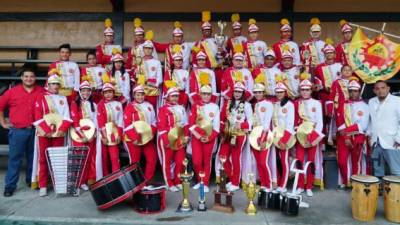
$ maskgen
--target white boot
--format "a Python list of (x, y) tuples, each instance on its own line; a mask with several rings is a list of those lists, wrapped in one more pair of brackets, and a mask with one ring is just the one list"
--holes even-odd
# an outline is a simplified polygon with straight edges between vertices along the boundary
[(39, 196), (42, 197), (47, 196), (47, 188), (40, 188), (39, 192)]
[(192, 187), (195, 191), (196, 190), (200, 188), (200, 183), (198, 183)]
[(180, 190), (175, 186), (170, 186), (169, 189), (171, 192), (177, 192)]
[(89, 190), (89, 188), (86, 184), (82, 184), (80, 187), (82, 190), (87, 191)]
[(209, 192), (209, 187), (208, 186), (204, 186), (204, 192), (207, 193)]
[(227, 189), (229, 192), (233, 192), (238, 190), (241, 188), (238, 186), (236, 186), (232, 184), (233, 185), (230, 185)]
[(307, 196), (309, 197), (313, 197), (313, 193), (311, 189), (307, 189), (306, 192)]
[(296, 192), (296, 194), (300, 195), (301, 194), (305, 191), (301, 188), (298, 188)]
[(175, 186), (180, 190), (184, 189), (183, 188), (182, 184), (179, 184)]

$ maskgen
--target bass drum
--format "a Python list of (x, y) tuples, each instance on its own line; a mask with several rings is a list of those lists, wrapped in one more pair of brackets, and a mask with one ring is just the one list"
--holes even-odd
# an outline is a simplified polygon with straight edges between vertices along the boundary
[(135, 193), (141, 190), (144, 186), (146, 181), (143, 173), (139, 165), (137, 163), (126, 166), (114, 173), (108, 175), (104, 177), (90, 186), (90, 190), (93, 198), (98, 208), (103, 210), (108, 208), (121, 202), (131, 197)]

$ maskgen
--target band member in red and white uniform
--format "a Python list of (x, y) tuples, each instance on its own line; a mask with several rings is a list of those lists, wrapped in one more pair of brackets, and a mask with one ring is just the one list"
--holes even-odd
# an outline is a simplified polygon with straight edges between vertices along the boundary
[(246, 60), (246, 67), (251, 70), (255, 69), (256, 68), (264, 63), (264, 56), (267, 50), (267, 44), (263, 41), (258, 39), (259, 32), (259, 28), (256, 24), (256, 20), (255, 19), (251, 19), (249, 20), (248, 37), (248, 41), (245, 43), (244, 48), (244, 52)]
[(234, 53), (234, 46), (238, 45), (242, 45), (242, 47), (247, 40), (247, 38), (246, 37), (242, 35), (242, 25), (240, 22), (240, 15), (236, 13), (234, 15), (233, 13), (231, 17), (232, 27), (232, 36), (227, 39), (226, 48), (227, 53), (228, 53), (231, 59)]
[(256, 161), (257, 169), (261, 183), (261, 189), (267, 192), (270, 192), (272, 188), (271, 181), (271, 172), (270, 168), (268, 164), (269, 161), (270, 149), (265, 146), (267, 139), (268, 133), (273, 131), (270, 130), (271, 124), (271, 120), (273, 113), (274, 108), (272, 102), (264, 98), (265, 89), (264, 85), (260, 83), (256, 83), (254, 86), (253, 91), (256, 102), (254, 106), (253, 127), (261, 126), (263, 127), (263, 131), (259, 140), (260, 150), (252, 149)]
[[(186, 156), (186, 152), (185, 147), (188, 141), (189, 130), (188, 127), (188, 119), (185, 108), (178, 104), (179, 94), (179, 90), (172, 86), (165, 95), (166, 101), (165, 105), (159, 109), (157, 121), (158, 137), (158, 144), (161, 155), (161, 162), (163, 171), (164, 179), (170, 191), (176, 192), (182, 189), (182, 185), (178, 175), (183, 171), (183, 161)], [(171, 132), (178, 136), (176, 139), (170, 139), (168, 134)], [(174, 161), (175, 165), (172, 175), (171, 166)], [(177, 135), (178, 132), (184, 135)]]
[(239, 82), (245, 85), (245, 93), (244, 97), (246, 101), (250, 101), (253, 96), (252, 91), (254, 83), (252, 75), (249, 69), (243, 67), (244, 61), (244, 55), (239, 49), (233, 56), (233, 66), (226, 69), (223, 74), (221, 88), (221, 94), (224, 99), (228, 100), (233, 98), (234, 90), (235, 83)]
[(275, 77), (282, 73), (279, 68), (278, 69), (275, 65), (275, 54), (272, 49), (268, 49), (265, 54), (264, 57), (264, 64), (260, 66), (252, 71), (252, 75), (255, 81), (255, 82), (264, 84), (265, 89), (265, 93), (267, 97), (267, 99), (272, 100), (274, 99), (275, 95), (275, 83), (276, 85)]
[(201, 101), (192, 106), (189, 121), (190, 130), (192, 134), (191, 144), (192, 150), (192, 157), (194, 170), (196, 174), (197, 184), (192, 188), (197, 190), (200, 186), (200, 180), (199, 173), (204, 172), (205, 176), (203, 180), (204, 184), (204, 191), (209, 193), (209, 180), (211, 171), (211, 167), (213, 150), (215, 149), (218, 135), (220, 130), (220, 111), (218, 105), (211, 102), (212, 93), (211, 86), (205, 85), (200, 88)]
[[(101, 144), (102, 152), (102, 161), (103, 177), (109, 174), (117, 171), (120, 169), (119, 154), (119, 145), (121, 141), (123, 133), (123, 108), (121, 102), (114, 100), (115, 92), (114, 86), (110, 83), (104, 83), (102, 90), (103, 90), (103, 99), (99, 102), (98, 107), (98, 111), (97, 115), (98, 125), (100, 131), (102, 146)], [(111, 171), (110, 168), (110, 163), (111, 165)]]
[[(293, 54), (289, 53), (291, 52), (286, 50), (282, 53), (282, 58), (281, 62), (278, 66), (282, 73), (283, 79), (283, 83), (286, 85), (287, 89), (288, 96), (292, 99), (299, 97), (299, 85), (300, 81), (299, 78), (300, 70), (299, 72), (299, 67), (295, 66), (293, 60)], [(282, 47), (285, 48), (289, 48), (287, 47)]]
[[(334, 115), (334, 111), (337, 110), (338, 106), (344, 104), (344, 102), (348, 100), (349, 98), (348, 87), (348, 83), (353, 79), (357, 79), (359, 78), (355, 77), (352, 76), (353, 72), (352, 68), (348, 65), (343, 65), (341, 69), (341, 76), (332, 83), (331, 90), (328, 101), (325, 102), (326, 112), (327, 116), (331, 117)], [(338, 125), (340, 124), (335, 124)]]
[(144, 55), (143, 59), (139, 65), (135, 65), (133, 72), (133, 76), (132, 78), (137, 85), (141, 85), (145, 90), (146, 101), (152, 104), (154, 109), (157, 109), (157, 107), (161, 90), (161, 85), (163, 81), (162, 69), (161, 64), (159, 60), (154, 58), (153, 55), (154, 50), (154, 46), (151, 40), (146, 40), (143, 46)]
[(241, 157), (247, 138), (247, 133), (252, 129), (253, 119), (253, 114), (251, 104), (245, 101), (245, 93), (246, 87), (240, 82), (235, 82), (234, 91), (232, 99), (225, 102), (221, 110), (221, 114), (220, 118), (221, 124), (221, 131), (223, 131), (223, 135), (220, 148), (218, 155), (219, 158), (224, 157), (226, 161), (223, 166), (230, 181), (227, 185), (228, 191), (234, 191), (239, 190), (239, 185), (241, 173)]
[(185, 42), (184, 39), (184, 33), (182, 28), (182, 24), (180, 22), (176, 21), (175, 23), (174, 21), (174, 29), (172, 32), (172, 42), (167, 44), (162, 44), (155, 42), (153, 42), (158, 53), (159, 52), (165, 52), (165, 71), (170, 70), (173, 66), (174, 63), (173, 56), (176, 52), (175, 50), (177, 45), (178, 47), (179, 45), (179, 51), (182, 55), (183, 59), (182, 69), (188, 70), (190, 65), (190, 61), (191, 51), (194, 44), (193, 42)]
[[(340, 106), (336, 114), (336, 119), (338, 124), (342, 124), (338, 126), (337, 145), (337, 151), (338, 165), (342, 182), (341, 187), (350, 186), (349, 177), (352, 175), (356, 175), (361, 174), (361, 167), (363, 148), (366, 143), (366, 134), (369, 121), (369, 110), (368, 106), (360, 97), (360, 93), (361, 87), (359, 82), (355, 80), (350, 81), (348, 86), (350, 99)], [(351, 174), (348, 173), (349, 169), (349, 156), (351, 156)]]
[(206, 55), (203, 51), (199, 51), (196, 56), (197, 62), (197, 66), (192, 68), (190, 73), (189, 84), (189, 98), (192, 105), (203, 100), (200, 95), (200, 90), (203, 85), (207, 85), (211, 87), (212, 95), (211, 102), (217, 103), (219, 95), (218, 96), (217, 90), (214, 71), (206, 67), (205, 68), (206, 60)]
[[(292, 29), (288, 20), (284, 18), (280, 22), (281, 25), (280, 30), (280, 34), (281, 38), (278, 42), (273, 45), (273, 49), (275, 53), (276, 57), (276, 63), (280, 63), (282, 59), (282, 55), (285, 50), (288, 50), (293, 56), (294, 65), (296, 66), (300, 66), (301, 64), (299, 49), (298, 45), (290, 39), (292, 39)], [(287, 46), (285, 45), (289, 46), (289, 49), (283, 48), (283, 46)]]
[(346, 20), (341, 20), (340, 23), (341, 30), (343, 37), (343, 41), (339, 44), (336, 47), (336, 61), (344, 65), (348, 65), (348, 49), (353, 36), (353, 32), (352, 28)]
[[(147, 38), (146, 36), (145, 38), (145, 31), (142, 25), (142, 22), (140, 18), (134, 18), (134, 42), (131, 48), (129, 49), (127, 58), (126, 63), (126, 68), (129, 69), (140, 63), (145, 55), (144, 50), (144, 45), (146, 40), (150, 40), (152, 42), (153, 37), (154, 35), (152, 31), (146, 33)], [(155, 50), (151, 53), (153, 58), (158, 60), (158, 57), (157, 50)]]
[(101, 100), (102, 96), (101, 92), (103, 83), (102, 79), (107, 73), (105, 69), (97, 64), (96, 54), (94, 50), (90, 50), (87, 54), (86, 56), (87, 62), (87, 66), (81, 68), (81, 82), (85, 80), (87, 80), (90, 84), (90, 86), (92, 90), (91, 96), (94, 102), (97, 103)]
[(114, 84), (115, 91), (114, 94), (117, 99), (123, 104), (130, 102), (131, 99), (130, 95), (131, 85), (130, 76), (124, 66), (124, 58), (121, 52), (117, 51), (113, 53), (111, 71), (108, 71), (109, 79), (109, 80), (105, 77), (103, 77), (103, 83), (110, 82)]
[(277, 82), (275, 89), (276, 96), (276, 100), (274, 103), (274, 107), (272, 119), (272, 129), (280, 129), (284, 130), (283, 134), (279, 141), (278, 145), (275, 145), (276, 153), (279, 157), (280, 162), (281, 166), (281, 170), (277, 172), (277, 191), (282, 193), (287, 191), (286, 187), (290, 171), (289, 156), (290, 152), (289, 148), (292, 146), (288, 146), (290, 141), (294, 134), (294, 124), (295, 110), (294, 105), (288, 97), (286, 92), (287, 88), (283, 82)]
[(85, 146), (88, 147), (86, 170), (83, 173), (80, 183), (80, 187), (84, 190), (88, 190), (88, 186), (86, 184), (90, 185), (94, 183), (97, 179), (96, 172), (96, 154), (100, 154), (102, 153), (97, 153), (96, 142), (97, 144), (96, 131), (94, 136), (88, 139), (83, 132), (92, 128), (88, 125), (81, 125), (80, 123), (82, 119), (87, 119), (91, 120), (97, 129), (97, 106), (93, 101), (91, 97), (92, 88), (88, 81), (84, 80), (80, 85), (79, 96), (76, 100), (71, 103), (71, 118), (73, 122), (72, 125), (73, 128), (80, 139), (80, 141), (72, 140), (73, 146), (77, 146), (81, 147)]
[[(297, 130), (297, 136), (298, 142), (296, 145), (296, 158), (301, 162), (303, 166), (306, 164), (305, 155), (307, 155), (307, 161), (315, 163), (318, 148), (318, 144), (324, 136), (322, 132), (323, 126), (323, 117), (322, 106), (320, 101), (316, 100), (311, 97), (313, 84), (310, 82), (309, 77), (305, 76), (301, 78), (300, 89), (300, 98), (295, 101), (295, 126)], [(307, 179), (306, 186), (304, 180), (304, 176), (302, 173), (299, 178), (297, 193), (300, 194), (306, 189), (307, 196), (311, 197), (313, 194), (312, 190), (314, 181), (314, 174), (311, 170), (311, 167), (308, 167), (306, 175)], [(313, 129), (310, 133), (305, 133), (306, 137), (305, 140), (299, 139), (299, 132), (302, 132), (301, 128), (305, 123), (312, 124)], [(302, 76), (306, 74), (303, 72)]]
[(59, 75), (61, 80), (61, 87), (59, 91), (59, 94), (67, 97), (68, 103), (74, 100), (76, 96), (79, 89), (80, 81), (80, 71), (77, 63), (70, 60), (71, 52), (71, 48), (70, 44), (63, 44), (59, 46), (59, 60), (54, 62), (50, 64), (49, 68), (48, 75), (54, 74), (54, 69), (58, 70)]
[(111, 19), (107, 18), (105, 21), (104, 39), (104, 43), (100, 44), (96, 46), (96, 53), (97, 63), (101, 64), (104, 68), (105, 67), (111, 63), (112, 53), (115, 48), (121, 52), (122, 52), (122, 47), (119, 45), (114, 44), (114, 31), (112, 28), (112, 23)]
[(141, 156), (144, 155), (146, 161), (145, 172), (145, 176), (146, 180), (150, 181), (153, 177), (155, 172), (157, 160), (157, 154), (156, 147), (151, 139), (146, 143), (140, 143), (143, 139), (142, 135), (135, 128), (134, 123), (140, 121), (146, 122), (151, 129), (153, 137), (156, 133), (156, 121), (155, 112), (153, 106), (149, 103), (145, 101), (145, 97), (144, 90), (142, 86), (138, 85), (133, 90), (133, 101), (127, 105), (124, 112), (125, 140), (126, 146), (129, 154), (130, 164), (140, 162)]
[[(325, 62), (320, 64), (316, 67), (314, 75), (315, 85), (317, 86), (317, 90), (319, 90), (318, 95), (324, 108), (325, 106), (325, 102), (328, 101), (332, 86), (332, 83), (340, 77), (342, 65), (341, 63), (335, 62), (335, 48), (332, 46), (331, 41), (327, 40), (327, 42), (323, 50), (325, 58)], [(323, 110), (326, 111), (326, 109)]]
[[(67, 98), (59, 94), (62, 82), (61, 77), (56, 74), (50, 74), (47, 80), (47, 91), (41, 96), (37, 98), (34, 111), (34, 124), (36, 127), (36, 131), (38, 148), (36, 150), (34, 160), (38, 160), (33, 162), (37, 164), (37, 165), (38, 171), (33, 171), (33, 178), (37, 178), (40, 190), (38, 194), (42, 197), (47, 195), (47, 185), (49, 173), (48, 170), (48, 166), (46, 155), (46, 149), (50, 147), (57, 147), (64, 146), (65, 141), (65, 137), (72, 122), (68, 105)], [(49, 124), (52, 122), (45, 118), (51, 116), (56, 116), (62, 118), (57, 123)], [(35, 183), (35, 180), (31, 181)]]
[(174, 52), (173, 59), (173, 66), (170, 70), (166, 70), (165, 74), (164, 75), (164, 79), (163, 92), (166, 93), (168, 88), (167, 87), (167, 82), (171, 82), (171, 81), (176, 83), (176, 86), (179, 90), (179, 99), (178, 104), (182, 105), (185, 108), (187, 108), (189, 101), (189, 74), (188, 70), (182, 68), (183, 62), (183, 55), (177, 50), (175, 54)]
[(310, 39), (303, 43), (301, 47), (300, 48), (300, 52), (301, 60), (305, 70), (306, 71), (311, 74), (314, 75), (314, 70), (316, 66), (325, 61), (323, 50), (325, 43), (324, 41), (320, 39), (321, 33), (321, 29), (320, 22), (318, 18), (312, 18), (310, 22), (311, 25), (310, 30)]

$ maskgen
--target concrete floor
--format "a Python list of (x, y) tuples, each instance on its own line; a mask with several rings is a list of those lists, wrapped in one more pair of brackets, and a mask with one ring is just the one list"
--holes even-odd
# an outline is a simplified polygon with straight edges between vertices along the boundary
[[(232, 214), (227, 214), (210, 210), (204, 212), (176, 213), (175, 210), (182, 198), (180, 193), (175, 193), (167, 192), (167, 208), (163, 213), (152, 215), (143, 215), (136, 213), (128, 203), (122, 203), (104, 211), (99, 211), (96, 206), (89, 192), (84, 192), (78, 197), (56, 197), (53, 192), (49, 192), (49, 196), (42, 198), (38, 196), (38, 191), (34, 191), (21, 184), (18, 188), (13, 197), (7, 198), (0, 196), (0, 224), (33, 224), (37, 225), (46, 224), (165, 224), (224, 224), (228, 225), (235, 224), (250, 224), (254, 225), (261, 224), (281, 225), (310, 224), (336, 224), (340, 225), (351, 224), (364, 224), (353, 219), (351, 214), (350, 201), (350, 191), (326, 190), (322, 191), (316, 190), (313, 198), (305, 197), (305, 201), (310, 203), (310, 208), (300, 210), (299, 216), (295, 217), (290, 217), (282, 215), (280, 211), (263, 210), (259, 210), (256, 216), (249, 216), (243, 212), (247, 201), (245, 195), (241, 190), (236, 192), (233, 200), (236, 212)], [(386, 221), (384, 217), (383, 206), (383, 198), (380, 197), (375, 221), (368, 224), (393, 224)], [(191, 189), (190, 198), (194, 206), (197, 206), (197, 202), (198, 192)], [(5, 169), (1, 167), (0, 174), (0, 183), (1, 191), (3, 191), (4, 183)], [(207, 205), (210, 209), (213, 204), (213, 196), (210, 192), (207, 196)], [(217, 187), (213, 186), (212, 191)]]

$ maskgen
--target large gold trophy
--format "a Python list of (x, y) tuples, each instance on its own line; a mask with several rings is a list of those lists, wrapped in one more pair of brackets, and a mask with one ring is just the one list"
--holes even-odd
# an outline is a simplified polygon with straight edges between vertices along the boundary
[(183, 164), (185, 168), (185, 172), (179, 174), (179, 178), (181, 179), (183, 188), (182, 192), (183, 194), (183, 199), (181, 203), (179, 205), (176, 211), (179, 212), (189, 212), (193, 210), (192, 204), (190, 203), (189, 199), (190, 181), (194, 175), (192, 171), (192, 173), (188, 173), (187, 169), (188, 161), (186, 158), (183, 160)]
[(256, 185), (253, 181), (253, 179), (254, 175), (250, 173), (248, 176), (249, 178), (249, 183), (247, 184), (242, 185), (244, 193), (245, 192), (249, 202), (247, 207), (245, 210), (246, 214), (251, 215), (256, 215), (257, 211), (257, 209), (255, 205), (253, 200), (256, 194), (257, 188), (256, 189)]
[[(226, 173), (224, 169), (224, 164), (227, 160), (225, 156), (220, 156), (221, 167), (220, 172), (220, 180), (218, 188), (218, 190), (214, 192), (214, 205), (212, 209), (218, 211), (223, 212), (232, 213), (234, 212), (234, 208), (232, 205), (233, 192), (228, 192), (226, 186), (226, 181), (227, 177)], [(225, 199), (224, 203), (222, 200), (223, 196)]]

